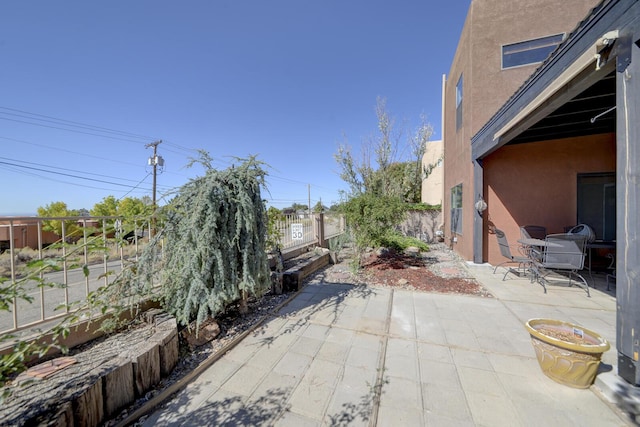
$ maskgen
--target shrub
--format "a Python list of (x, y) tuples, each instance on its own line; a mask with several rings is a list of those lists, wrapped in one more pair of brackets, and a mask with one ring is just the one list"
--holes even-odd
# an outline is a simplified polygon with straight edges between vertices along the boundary
[(422, 251), (426, 251), (429, 250), (429, 246), (421, 240), (415, 238), (402, 235), (398, 233), (390, 233), (381, 240), (381, 246), (382, 246), (399, 251), (403, 251), (410, 247), (416, 247)]

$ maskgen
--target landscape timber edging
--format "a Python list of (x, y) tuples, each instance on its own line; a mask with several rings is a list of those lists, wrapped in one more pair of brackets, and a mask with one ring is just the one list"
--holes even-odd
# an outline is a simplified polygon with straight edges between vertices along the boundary
[[(171, 372), (177, 363), (179, 355), (179, 347), (176, 319), (158, 310), (152, 310), (153, 314), (146, 319), (153, 325), (152, 335), (144, 342), (128, 347), (114, 357), (84, 371), (82, 365), (64, 368), (78, 370), (77, 375), (82, 376), (83, 381), (70, 385), (64, 381), (64, 377), (32, 381), (31, 387), (41, 386), (41, 392), (28, 401), (32, 403), (16, 408), (11, 414), (4, 414), (4, 422), (15, 423), (21, 425), (72, 425), (97, 426), (115, 415), (123, 408), (141, 396), (160, 380), (159, 372)], [(12, 391), (19, 394), (21, 389), (17, 388)], [(52, 386), (55, 393), (51, 395)]]

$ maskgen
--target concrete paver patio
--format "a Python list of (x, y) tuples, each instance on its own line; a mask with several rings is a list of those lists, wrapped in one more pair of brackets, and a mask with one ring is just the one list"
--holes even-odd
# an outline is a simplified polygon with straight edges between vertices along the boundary
[(540, 370), (524, 324), (531, 317), (549, 317), (576, 323), (598, 332), (611, 342), (612, 349), (603, 356), (602, 375), (615, 373), (616, 356), (615, 345), (616, 306), (614, 297), (595, 289), (589, 299), (581, 288), (549, 286), (546, 295), (539, 285), (530, 283), (528, 279), (509, 276), (506, 281), (488, 265), (464, 264), (465, 268), (496, 298), (415, 292), (411, 290), (358, 286), (315, 279), (306, 285), (291, 302), (215, 363), (169, 402), (146, 419), (143, 425), (192, 425), (363, 426), (367, 425), (390, 426), (533, 426), (548, 425), (617, 426), (630, 424), (618, 409), (599, 394), (596, 386), (585, 390), (572, 389), (548, 379)]

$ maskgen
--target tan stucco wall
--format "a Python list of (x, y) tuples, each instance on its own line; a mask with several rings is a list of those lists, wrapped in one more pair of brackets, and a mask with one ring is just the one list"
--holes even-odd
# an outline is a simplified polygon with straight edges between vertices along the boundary
[(581, 173), (604, 172), (614, 172), (616, 168), (616, 141), (614, 133), (587, 137), (505, 146), (484, 159), (484, 174), (485, 196), (488, 206), (485, 216), (484, 245), (484, 259), (494, 265), (504, 260), (500, 254), (495, 235), (487, 232), (492, 227), (497, 227), (506, 233), (510, 245), (515, 246), (520, 235), (519, 225), (545, 225), (548, 234), (564, 232), (564, 227), (576, 225), (577, 205), (577, 175)]
[[(554, 0), (538, 0), (534, 2), (521, 0), (472, 0), (445, 86), (444, 103), (444, 194), (443, 203), (445, 239), (460, 255), (469, 260), (473, 259), (473, 245), (472, 230), (474, 212), (472, 208), (478, 195), (473, 193), (473, 166), (471, 160), (471, 139), (540, 64), (501, 70), (502, 45), (560, 33), (570, 33), (599, 1), (595, 0), (568, 0), (561, 2)], [(453, 244), (450, 229), (450, 189), (459, 183), (463, 183), (463, 233), (456, 236), (457, 242)], [(463, 123), (461, 129), (456, 130), (456, 85), (463, 74)]]
[[(14, 247), (17, 248), (29, 247), (34, 249), (38, 249), (38, 233), (37, 222), (35, 221), (24, 220), (18, 223), (13, 224)], [(0, 241), (6, 241), (10, 240), (10, 228), (9, 221), (4, 221), (0, 220)], [(48, 244), (56, 242), (60, 239), (56, 234), (48, 231), (42, 231), (42, 244)]]
[(421, 202), (432, 205), (438, 205), (442, 203), (443, 195), (443, 187), (444, 171), (442, 158), (443, 156), (443, 140), (428, 141), (422, 161), (423, 167), (427, 167), (430, 165), (436, 165), (432, 170), (429, 176), (422, 182), (421, 195)]

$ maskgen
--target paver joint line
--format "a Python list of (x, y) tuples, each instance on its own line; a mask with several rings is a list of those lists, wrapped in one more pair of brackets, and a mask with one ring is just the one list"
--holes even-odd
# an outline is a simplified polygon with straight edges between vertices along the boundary
[(391, 288), (387, 310), (387, 314), (385, 324), (385, 330), (382, 336), (382, 346), (378, 363), (377, 372), (376, 383), (374, 387), (374, 395), (371, 419), (370, 420), (370, 426), (375, 427), (377, 423), (379, 409), (384, 381), (384, 371), (386, 356), (391, 320), (391, 315), (393, 306), (394, 290)]

